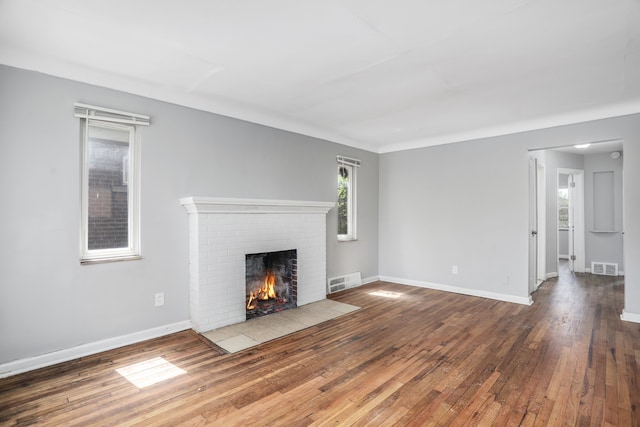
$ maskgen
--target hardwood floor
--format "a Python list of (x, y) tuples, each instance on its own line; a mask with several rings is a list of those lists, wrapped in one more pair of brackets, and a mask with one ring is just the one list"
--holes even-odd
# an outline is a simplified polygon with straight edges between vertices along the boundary
[[(619, 320), (623, 304), (623, 279), (587, 275), (573, 276), (565, 271), (559, 281), (553, 279), (543, 284), (534, 295), (535, 305), (526, 306), (382, 282), (378, 282), (332, 296), (336, 300), (363, 307), (359, 311), (237, 354), (224, 354), (191, 331), (184, 332), (0, 380), (0, 425), (150, 425), (195, 426), (211, 423), (227, 426), (239, 425), (465, 425), (529, 426), (538, 425), (640, 426), (640, 325)], [(118, 368), (160, 357), (187, 372), (140, 390), (116, 372)], [(384, 296), (372, 294), (377, 291), (398, 293)]]

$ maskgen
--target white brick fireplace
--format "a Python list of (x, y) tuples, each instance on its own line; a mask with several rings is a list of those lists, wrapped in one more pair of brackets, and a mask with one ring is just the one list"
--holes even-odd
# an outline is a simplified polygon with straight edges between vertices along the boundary
[(179, 200), (189, 214), (190, 242), (190, 308), (193, 327), (198, 333), (245, 321), (246, 316), (245, 299), (245, 256), (252, 253), (271, 252), (296, 249), (298, 264), (297, 280), (298, 284), (298, 306), (321, 300), (326, 298), (326, 214), (335, 204), (329, 202), (238, 199), (201, 197), (189, 197)]

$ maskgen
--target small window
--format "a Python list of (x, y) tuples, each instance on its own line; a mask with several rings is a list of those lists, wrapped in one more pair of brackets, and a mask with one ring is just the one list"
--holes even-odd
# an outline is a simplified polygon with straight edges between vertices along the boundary
[(81, 262), (86, 263), (139, 258), (139, 234), (137, 158), (137, 127), (128, 116), (121, 118), (112, 110), (103, 110), (109, 112), (108, 116), (96, 118), (96, 112), (103, 111), (95, 107), (82, 109), (76, 103), (76, 116), (83, 118), (82, 157), (82, 244)]
[(565, 229), (569, 227), (569, 200), (568, 189), (564, 188), (558, 189), (558, 227), (561, 229)]
[(353, 159), (348, 159), (340, 156), (338, 157), (337, 180), (337, 213), (338, 221), (337, 228), (338, 239), (342, 241), (357, 240), (356, 227), (356, 167), (360, 165), (360, 161)]

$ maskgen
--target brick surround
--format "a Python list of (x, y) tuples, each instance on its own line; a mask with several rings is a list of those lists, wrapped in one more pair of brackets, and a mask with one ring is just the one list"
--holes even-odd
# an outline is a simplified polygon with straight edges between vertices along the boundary
[(228, 199), (201, 197), (187, 197), (180, 201), (189, 214), (190, 244), (190, 308), (193, 327), (198, 333), (245, 321), (245, 254), (296, 249), (298, 266), (297, 278), (298, 284), (298, 306), (321, 300), (326, 298), (326, 214), (335, 204), (326, 202), (317, 202), (241, 199)]

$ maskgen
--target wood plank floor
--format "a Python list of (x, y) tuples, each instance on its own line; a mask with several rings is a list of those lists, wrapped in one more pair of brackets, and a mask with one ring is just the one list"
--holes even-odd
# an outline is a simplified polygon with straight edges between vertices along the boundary
[[(404, 426), (435, 425), (526, 426), (549, 425), (640, 426), (640, 325), (620, 321), (623, 304), (622, 279), (587, 275), (574, 276), (565, 272), (560, 279), (547, 281), (534, 295), (535, 305), (526, 306), (382, 282), (378, 282), (332, 296), (336, 300), (363, 307), (360, 311), (236, 354), (224, 354), (191, 331), (184, 332), (0, 380), (0, 425), (146, 425), (197, 426), (211, 423), (224, 426), (265, 425), (393, 425)], [(160, 357), (187, 372), (140, 390), (117, 373), (115, 369)], [(398, 293), (397, 298), (379, 294), (375, 291)]]

